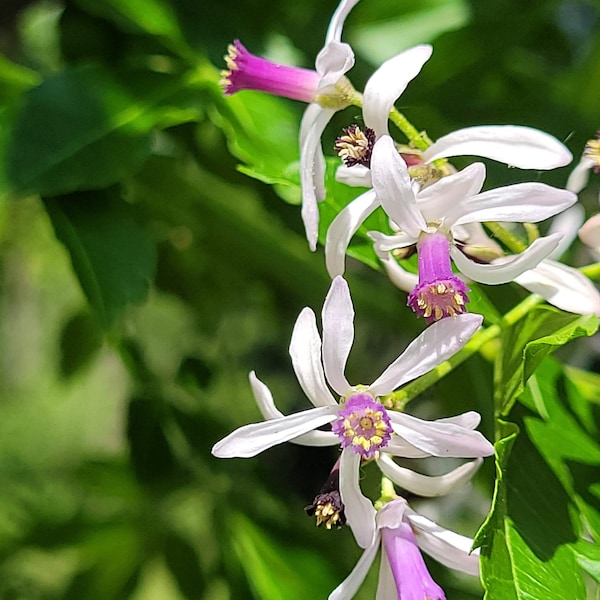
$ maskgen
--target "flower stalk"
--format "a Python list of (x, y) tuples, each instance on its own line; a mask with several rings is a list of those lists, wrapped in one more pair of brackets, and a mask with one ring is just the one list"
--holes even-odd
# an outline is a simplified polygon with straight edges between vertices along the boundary
[[(462, 349), (427, 373), (409, 383), (400, 390), (387, 395), (381, 402), (386, 408), (404, 412), (407, 405), (415, 398), (428, 389), (481, 349), (485, 345), (499, 336), (504, 328), (513, 325), (528, 314), (530, 310), (542, 302), (543, 298), (533, 293), (504, 315), (500, 323), (492, 325), (475, 333)], [(597, 270), (598, 276), (600, 276), (600, 263)]]

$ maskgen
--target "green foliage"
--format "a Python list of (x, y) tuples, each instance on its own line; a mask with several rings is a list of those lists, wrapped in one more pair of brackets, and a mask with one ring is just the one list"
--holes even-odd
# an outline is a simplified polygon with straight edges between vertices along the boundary
[[(306, 406), (289, 364), (287, 347), (294, 319), (304, 305), (319, 310), (329, 284), (322, 253), (309, 253), (300, 217), (298, 131), (303, 105), (252, 91), (224, 98), (217, 81), (228, 42), (238, 36), (258, 53), (283, 54), (311, 67), (336, 3), (202, 2), (195, 0), (32, 0), (7, 6), (0, 30), (0, 255), (0, 597), (25, 599), (246, 600), (325, 598), (352, 569), (361, 553), (348, 531), (320, 531), (303, 513), (335, 462), (336, 452), (285, 445), (254, 461), (218, 461), (210, 456), (211, 445), (234, 428), (259, 418), (246, 377), (253, 368), (270, 384), (280, 409), (286, 413)], [(470, 310), (481, 313), (494, 333), (478, 358), (423, 395), (419, 410), (436, 417), (478, 408), (484, 415), (483, 428), (496, 433), (496, 479), (490, 467), (480, 473), (466, 509), (457, 509), (455, 499), (435, 499), (443, 524), (471, 535), (480, 524), (495, 484), (491, 513), (476, 538), (482, 553), (482, 579), (487, 599), (583, 599), (600, 579), (599, 390), (596, 349), (587, 343), (598, 327), (597, 317), (572, 315), (541, 304), (509, 323), (503, 316), (517, 304), (515, 287), (472, 285)], [(359, 90), (378, 62), (417, 42), (434, 42), (434, 57), (402, 97), (399, 108), (434, 139), (458, 127), (481, 123), (517, 123), (540, 127), (565, 140), (576, 156), (596, 128), (600, 46), (592, 25), (600, 16), (591, 2), (427, 1), (416, 4), (363, 0), (349, 16), (343, 38), (354, 45), (358, 59), (349, 76)], [(349, 369), (368, 381), (422, 326), (405, 305), (405, 295), (385, 281), (367, 231), (390, 231), (386, 215), (377, 209), (356, 233), (349, 248), (348, 275), (357, 312), (357, 336)], [(353, 106), (335, 115), (324, 136), (327, 196), (320, 206), (320, 242), (337, 213), (365, 190), (336, 182), (332, 142), (342, 128), (362, 118)], [(532, 175), (490, 163), (489, 186), (535, 178), (563, 186), (567, 170)], [(436, 574), (451, 598), (477, 597), (481, 589), (440, 570)], [(481, 364), (494, 355), (494, 398), (489, 398)], [(378, 574), (375, 567), (356, 598), (372, 599)], [(596, 189), (581, 198), (596, 210)], [(401, 263), (415, 272), (415, 257)]]
[(85, 192), (46, 200), (46, 206), (58, 239), (66, 246), (83, 290), (104, 327), (109, 328), (130, 304), (141, 303), (146, 297), (156, 268), (156, 252), (153, 242), (148, 236), (146, 231), (137, 225), (127, 213), (127, 206), (115, 199), (110, 191), (102, 192)]

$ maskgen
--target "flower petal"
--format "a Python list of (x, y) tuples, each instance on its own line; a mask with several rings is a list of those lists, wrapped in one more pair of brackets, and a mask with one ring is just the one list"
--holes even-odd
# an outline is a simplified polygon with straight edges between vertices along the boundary
[[(255, 372), (253, 371), (248, 375), (256, 402), (265, 419), (271, 419), (280, 418), (284, 416), (276, 407), (271, 393), (268, 387), (256, 377)], [(314, 430), (297, 437), (289, 441), (301, 445), (322, 447), (339, 445), (339, 437), (331, 431)]]
[(595, 314), (600, 317), (600, 293), (589, 279), (576, 269), (548, 259), (541, 262), (533, 269), (526, 271), (515, 278), (515, 282), (531, 292), (540, 295), (549, 303), (568, 312), (579, 314)]
[(317, 56), (315, 66), (317, 71), (321, 77), (319, 84), (319, 91), (325, 91), (328, 87), (336, 84), (344, 74), (354, 66), (355, 58), (352, 49), (348, 44), (337, 41), (332, 41), (326, 44)]
[(361, 164), (348, 167), (345, 165), (340, 165), (337, 169), (335, 175), (335, 180), (351, 187), (364, 187), (368, 188), (372, 187), (371, 178), (371, 169)]
[(313, 103), (308, 106), (303, 115), (300, 130), (300, 176), (302, 192), (302, 217), (306, 231), (306, 235), (311, 251), (315, 251), (317, 242), (319, 215), (317, 203), (325, 197), (324, 182), (324, 160), (320, 143), (321, 136), (327, 124), (336, 110), (323, 108), (319, 105)]
[(479, 550), (470, 551), (474, 540), (458, 534), (442, 527), (422, 515), (416, 513), (407, 507), (406, 517), (417, 533), (416, 537), (419, 547), (428, 554), (447, 567), (467, 573), (475, 576), (479, 576)]
[(461, 427), (471, 429), (475, 429), (480, 424), (481, 420), (481, 416), (478, 412), (474, 411), (468, 411), (455, 416), (438, 419), (436, 419), (436, 422), (441, 423), (453, 423)]
[(427, 224), (417, 207), (410, 177), (405, 163), (397, 151), (394, 142), (390, 136), (385, 135), (376, 142), (373, 149), (371, 163), (372, 182), (378, 198), (388, 216), (394, 221), (401, 230), (410, 235), (415, 237), (427, 229)]
[(393, 436), (386, 447), (386, 452), (394, 456), (404, 458), (426, 458), (431, 456), (429, 453), (419, 449), (414, 446), (407, 441), (397, 436)]
[(450, 218), (457, 224), (491, 221), (520, 222), (538, 222), (554, 215), (566, 209), (577, 201), (577, 196), (569, 191), (534, 182), (535, 183), (523, 183), (492, 189), (465, 199), (461, 202), (456, 204)]
[(314, 406), (338, 405), (326, 384), (321, 357), (321, 341), (318, 331), (314, 312), (309, 308), (304, 308), (297, 319), (293, 330), (289, 350), (292, 361), (292, 365), (301, 387)]
[(397, 600), (398, 596), (398, 593), (389, 561), (386, 553), (382, 551), (380, 562), (378, 584), (376, 592), (375, 600)]
[(269, 448), (284, 442), (289, 441), (320, 426), (333, 421), (337, 418), (338, 407), (329, 406), (311, 409), (295, 414), (252, 424), (246, 425), (237, 429), (214, 445), (211, 453), (218, 458), (247, 458), (252, 457)]
[(585, 219), (585, 210), (581, 204), (576, 204), (554, 217), (548, 232), (549, 234), (556, 233), (561, 233), (563, 236), (556, 250), (552, 252), (549, 258), (554, 259), (559, 259), (568, 249), (577, 237), (579, 230), (583, 224)]
[(431, 56), (433, 50), (430, 45), (418, 45), (399, 54), (383, 63), (375, 72), (366, 83), (363, 96), (363, 113), (365, 124), (375, 130), (377, 137), (388, 133), (387, 125), (389, 114), (395, 102), (402, 94), (410, 81), (416, 77), (424, 65)]
[(370, 231), (366, 234), (374, 241), (374, 250), (378, 255), (389, 252), (392, 250), (399, 248), (404, 248), (416, 244), (418, 238), (403, 233), (399, 233), (391, 235), (387, 235), (377, 231)]
[(343, 275), (345, 268), (345, 259), (346, 251), (351, 239), (363, 222), (379, 205), (376, 195), (373, 190), (369, 190), (348, 204), (332, 221), (326, 235), (325, 251), (327, 270), (332, 278), (338, 275)]
[(340, 493), (347, 522), (350, 527), (359, 546), (366, 549), (373, 544), (376, 533), (375, 515), (376, 511), (370, 500), (362, 494), (359, 484), (359, 472), (361, 456), (346, 447), (341, 453), (339, 474), (340, 482)]
[(451, 318), (443, 319), (431, 325), (414, 340), (406, 349), (381, 375), (368, 389), (375, 395), (381, 396), (391, 392), (403, 384), (431, 370), (461, 349), (480, 326), (482, 322), (482, 316), (474, 314), (464, 314)]
[(429, 476), (417, 473), (410, 469), (399, 466), (388, 454), (381, 453), (377, 463), (382, 473), (402, 488), (419, 496), (432, 497), (444, 495), (467, 483), (483, 462), (481, 458), (468, 462), (441, 476)]
[(553, 234), (535, 240), (527, 249), (512, 259), (501, 264), (479, 264), (469, 259), (455, 247), (450, 248), (452, 258), (458, 269), (465, 275), (471, 279), (485, 284), (494, 285), (502, 284), (511, 281), (526, 271), (535, 267), (543, 260), (557, 247), (561, 234)]
[(431, 162), (439, 158), (470, 155), (489, 158), (523, 169), (553, 169), (568, 164), (572, 159), (572, 155), (568, 149), (554, 137), (544, 132), (528, 127), (508, 125), (502, 126), (479, 126), (460, 129), (440, 138), (424, 152), (423, 157), (426, 162)]
[(395, 433), (416, 447), (426, 452), (432, 456), (463, 458), (475, 458), (489, 456), (495, 452), (493, 446), (480, 432), (463, 428), (452, 423), (442, 423), (422, 420), (404, 413), (400, 413), (393, 411), (387, 411)]
[(482, 188), (486, 177), (486, 171), (484, 163), (473, 163), (464, 169), (443, 178), (434, 184), (429, 186), (417, 195), (417, 205), (427, 222), (442, 221), (447, 228), (451, 227), (456, 219), (456, 206), (464, 202), (464, 199), (478, 194)]
[(570, 174), (566, 184), (566, 189), (578, 194), (581, 191), (586, 187), (589, 179), (589, 172), (595, 165), (595, 161), (587, 156), (583, 155), (580, 161)]
[(251, 371), (249, 375), (249, 380), (258, 408), (265, 419), (273, 419), (280, 418), (284, 416), (276, 407), (271, 393), (269, 389), (263, 382), (259, 380), (254, 371)]
[(331, 19), (329, 25), (325, 40), (325, 45), (326, 45), (333, 41), (340, 41), (345, 20), (352, 9), (360, 0), (342, 0), (333, 14)]
[(323, 338), (323, 361), (326, 378), (333, 389), (341, 396), (345, 395), (351, 388), (344, 374), (346, 363), (354, 340), (354, 310), (347, 282), (340, 276), (336, 276), (333, 280), (331, 286), (324, 303), (322, 314)]
[(350, 574), (328, 597), (328, 600), (351, 600), (355, 595), (366, 577), (379, 549), (380, 540), (378, 535), (373, 544), (366, 549)]
[(383, 257), (379, 256), (382, 263), (391, 282), (401, 290), (408, 293), (414, 289), (418, 283), (418, 275), (414, 273), (411, 273), (403, 269), (393, 257), (388, 254)]
[(588, 219), (579, 230), (578, 234), (581, 241), (590, 248), (595, 249), (600, 248), (600, 214), (596, 214)]

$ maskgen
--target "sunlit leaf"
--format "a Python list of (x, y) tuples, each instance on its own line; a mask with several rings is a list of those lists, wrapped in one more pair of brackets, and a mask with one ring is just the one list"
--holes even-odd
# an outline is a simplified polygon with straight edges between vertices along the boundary
[(477, 537), (477, 543), (482, 546), (482, 576), (487, 600), (505, 600), (535, 598), (585, 600), (585, 591), (571, 545), (576, 539), (570, 520), (567, 494), (540, 454), (523, 433), (510, 423), (505, 425), (506, 435), (496, 444), (498, 472), (492, 512)]
[(193, 116), (187, 111), (176, 113), (169, 109), (169, 101), (175, 98), (186, 85), (181, 79), (155, 73), (128, 73), (120, 79), (108, 70), (98, 66), (86, 66), (64, 71), (47, 79), (40, 85), (25, 93), (6, 139), (6, 168), (9, 184), (15, 193), (37, 192), (43, 195), (55, 195), (80, 190), (101, 188), (115, 183), (138, 168), (151, 152), (153, 147), (152, 131), (156, 127), (170, 125)]
[(517, 395), (522, 392), (528, 379), (545, 356), (577, 337), (593, 335), (598, 327), (598, 319), (593, 315), (583, 316), (565, 313), (548, 306), (540, 306), (532, 310), (515, 325), (505, 330), (502, 337), (503, 351), (499, 361), (499, 375), (496, 388), (497, 402), (497, 410), (502, 414), (508, 413)]
[(324, 569), (317, 556), (305, 551), (300, 547), (286, 547), (238, 512), (232, 519), (232, 545), (257, 600), (304, 600), (308, 598), (317, 598), (326, 597), (327, 593), (335, 588), (338, 582)]

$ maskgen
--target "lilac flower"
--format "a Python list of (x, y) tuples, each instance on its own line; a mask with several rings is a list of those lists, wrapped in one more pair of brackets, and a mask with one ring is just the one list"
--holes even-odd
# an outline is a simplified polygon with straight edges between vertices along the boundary
[(354, 55), (350, 45), (341, 42), (342, 29), (346, 17), (359, 0), (342, 0), (332, 17), (326, 36), (324, 46), (317, 56), (314, 70), (279, 65), (251, 54), (237, 40), (229, 49), (229, 54), (226, 58), (228, 70), (223, 73), (223, 84), (226, 95), (245, 89), (257, 90), (283, 96), (309, 103), (302, 119), (300, 130), (300, 172), (302, 192), (302, 215), (310, 248), (315, 251), (318, 232), (318, 213), (317, 202), (325, 198), (324, 181), (325, 164), (320, 142), (322, 133), (335, 112), (349, 106), (356, 92), (344, 74), (354, 66)]
[(368, 516), (373, 532), (371, 544), (367, 547), (350, 575), (329, 596), (328, 600), (349, 600), (355, 595), (366, 576), (378, 552), (381, 548), (380, 574), (376, 597), (382, 600), (445, 600), (445, 593), (433, 580), (427, 569), (421, 554), (420, 548), (446, 566), (475, 576), (479, 575), (479, 557), (477, 549), (471, 552), (472, 540), (443, 528), (411, 509), (403, 498), (396, 498), (377, 511), (373, 508)]
[[(214, 445), (213, 454), (220, 458), (251, 457), (275, 445), (288, 441), (306, 445), (324, 446), (341, 445), (340, 484), (342, 488), (357, 487), (360, 461), (372, 458), (379, 462), (383, 456), (422, 457), (430, 456), (478, 459), (493, 454), (493, 446), (475, 429), (479, 422), (479, 414), (472, 412), (431, 422), (385, 408), (381, 399), (407, 382), (427, 372), (457, 352), (480, 326), (481, 316), (465, 315), (438, 323), (419, 335), (395, 361), (370, 385), (351, 385), (343, 374), (354, 336), (354, 312), (347, 284), (342, 277), (333, 280), (323, 308), (323, 340), (319, 336), (313, 311), (305, 307), (296, 321), (290, 346), (292, 364), (299, 382), (314, 408), (286, 416), (276, 409), (270, 390), (251, 372), (250, 381), (258, 405), (266, 421), (243, 426)], [(463, 482), (466, 473), (474, 472), (481, 461), (473, 461), (440, 478), (412, 477), (390, 459), (384, 465), (392, 474), (392, 478), (406, 489), (427, 495), (437, 495), (436, 484), (445, 491), (454, 481)], [(359, 543), (364, 547), (370, 543), (372, 531), (358, 527), (354, 529)], [(364, 505), (346, 507), (354, 515), (366, 509)], [(332, 422), (332, 431), (322, 431), (317, 428)], [(337, 401), (331, 390), (339, 396)]]
[(481, 192), (486, 172), (483, 163), (473, 163), (462, 171), (447, 176), (422, 190), (411, 180), (405, 161), (399, 156), (392, 138), (384, 134), (375, 144), (371, 163), (372, 189), (349, 204), (332, 223), (326, 246), (327, 266), (332, 277), (343, 272), (346, 248), (351, 236), (370, 212), (381, 205), (397, 231), (393, 236), (374, 231), (370, 233), (379, 254), (416, 245), (419, 256), (419, 283), (409, 297), (409, 303), (415, 312), (430, 322), (465, 312), (468, 287), (452, 272), (450, 258), (462, 273), (473, 280), (494, 285), (514, 280), (520, 274), (534, 267), (556, 247), (560, 233), (540, 238), (521, 254), (501, 264), (479, 264), (462, 253), (458, 244), (464, 226), (490, 221), (537, 222), (552, 216), (572, 205), (577, 199), (573, 193), (538, 183), (523, 183)]

